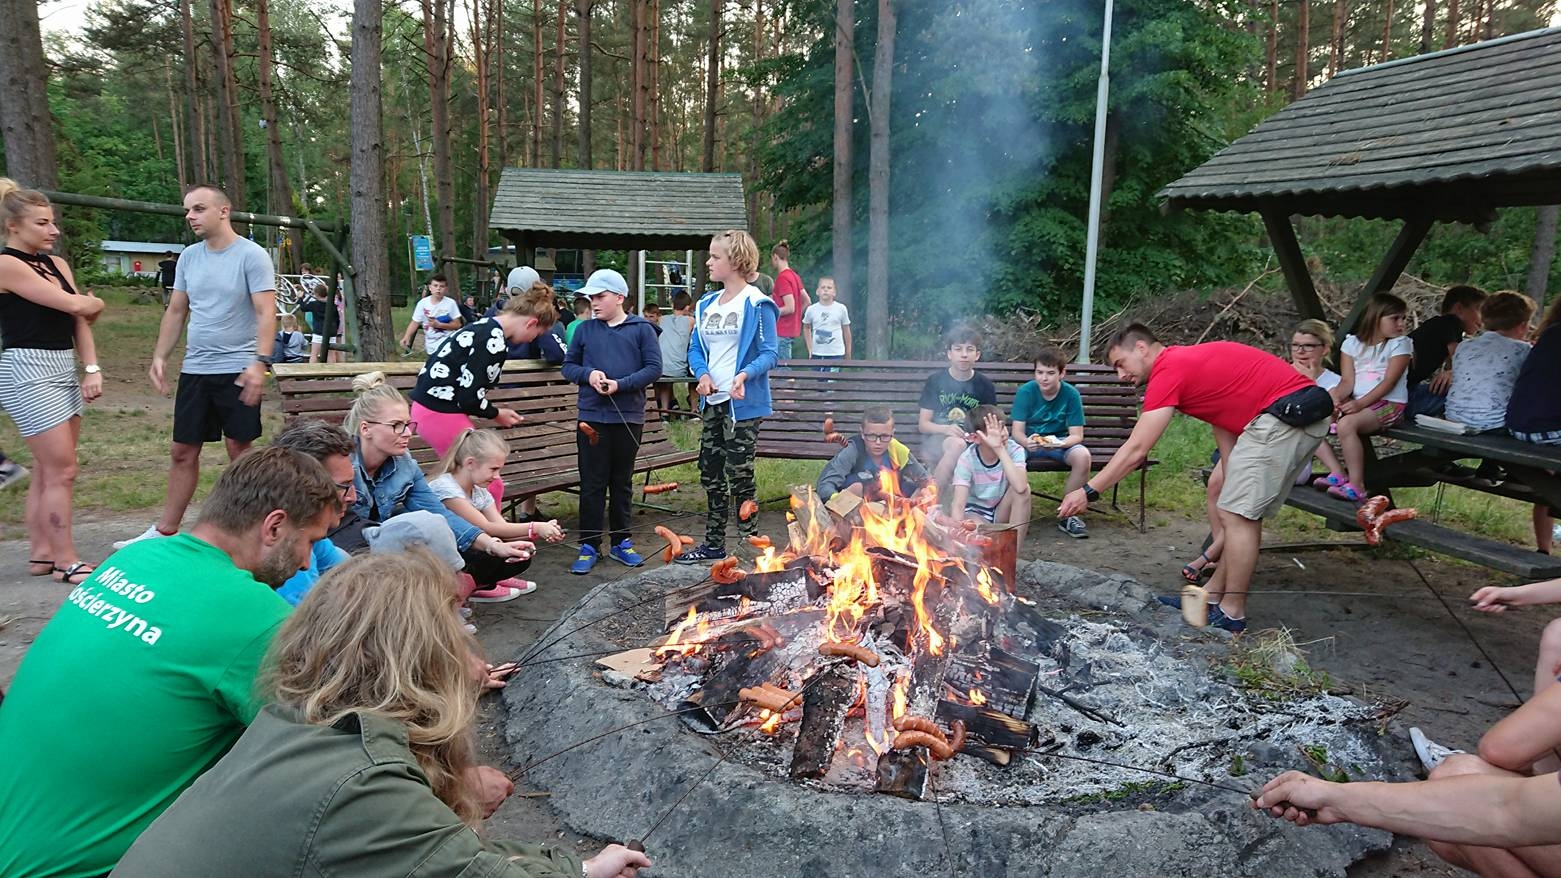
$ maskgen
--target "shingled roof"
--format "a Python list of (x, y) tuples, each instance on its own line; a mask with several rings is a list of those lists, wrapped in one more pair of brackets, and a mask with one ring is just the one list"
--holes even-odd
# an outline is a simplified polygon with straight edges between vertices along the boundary
[(1561, 203), (1561, 35), (1561, 28), (1551, 28), (1343, 72), (1261, 123), (1199, 167), (1161, 190), (1168, 209), (1271, 210), (1285, 214), (1472, 220), (1488, 219), (1494, 207)]
[(510, 168), (503, 169), (490, 214), (490, 226), (531, 246), (666, 249), (702, 249), (713, 234), (730, 229), (746, 229), (747, 223), (741, 176), (737, 174)]

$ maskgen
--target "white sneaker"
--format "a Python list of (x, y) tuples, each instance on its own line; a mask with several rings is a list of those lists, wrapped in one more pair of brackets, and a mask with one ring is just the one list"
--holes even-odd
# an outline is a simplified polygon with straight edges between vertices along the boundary
[(1421, 763), (1428, 774), (1436, 768), (1451, 755), (1458, 754), (1465, 754), (1464, 750), (1449, 748), (1432, 741), (1417, 727), (1411, 727), (1409, 731), (1412, 744)]
[(463, 622), (462, 624), (465, 631), (470, 634), (475, 634), (478, 628), (473, 624), (469, 622)]
[(466, 606), (462, 606), (458, 608), (458, 613), (463, 620), (469, 620), (472, 618), (473, 612), (471, 608)]
[(157, 529), (155, 522), (138, 536), (129, 539), (117, 541), (112, 544), (115, 549), (121, 549), (133, 543), (149, 539), (162, 538), (168, 536)]
[(7, 459), (0, 462), (0, 490), (28, 479), (29, 471), (24, 467), (14, 461)]

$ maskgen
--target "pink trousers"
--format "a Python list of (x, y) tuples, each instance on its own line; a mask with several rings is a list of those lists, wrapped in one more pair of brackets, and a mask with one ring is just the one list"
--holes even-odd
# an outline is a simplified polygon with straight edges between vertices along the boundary
[[(411, 418), (416, 424), (416, 433), (442, 457), (454, 443), (461, 431), (476, 426), (468, 415), (457, 413), (446, 413), (433, 411), (414, 401), (410, 406)], [(505, 487), (503, 479), (495, 479), (486, 487), (497, 503), (502, 503)]]

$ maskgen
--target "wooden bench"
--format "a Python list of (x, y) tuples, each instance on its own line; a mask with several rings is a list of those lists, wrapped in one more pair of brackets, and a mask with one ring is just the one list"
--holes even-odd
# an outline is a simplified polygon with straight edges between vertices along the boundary
[[(856, 433), (864, 409), (869, 405), (886, 404), (893, 410), (898, 437), (920, 455), (920, 435), (917, 431), (921, 391), (929, 375), (948, 366), (946, 361), (785, 360), (769, 374), (774, 412), (762, 425), (757, 443), (759, 457), (829, 460), (840, 447), (823, 439), (823, 418), (834, 417), (837, 431), (847, 435)], [(1137, 422), (1140, 391), (1119, 378), (1111, 367), (1098, 364), (1070, 364), (1065, 379), (1080, 391), (1085, 413), (1084, 445), (1092, 454), (1092, 470), (1100, 470), (1123, 444)], [(998, 404), (1006, 419), (1019, 386), (1033, 378), (1033, 364), (982, 362), (976, 368), (996, 384)], [(1145, 473), (1156, 461), (1148, 460), (1139, 469), (1139, 530), (1145, 526)], [(1066, 471), (1060, 463), (1031, 460), (1026, 468), (1034, 472)], [(820, 372), (823, 366), (838, 367), (840, 372)], [(1117, 509), (1114, 485), (1111, 503)]]
[[(514, 428), (497, 428), (509, 444), (510, 454), (502, 473), (511, 512), (522, 497), (553, 491), (576, 489), (580, 481), (576, 452), (577, 395), (579, 386), (566, 381), (558, 368), (539, 360), (507, 361), (499, 386), (488, 394), (494, 404), (516, 410), (525, 420)], [(279, 364), (272, 368), (282, 395), (282, 408), (287, 421), (306, 416), (340, 424), (352, 402), (351, 382), (354, 375), (375, 371), (385, 372), (387, 381), (405, 394), (410, 392), (421, 364), (414, 362), (385, 363)], [(649, 472), (697, 460), (697, 451), (678, 450), (667, 433), (666, 423), (652, 405), (654, 400), (647, 393), (645, 425), (634, 472), (645, 472), (648, 482)], [(426, 471), (436, 458), (431, 446), (413, 436), (410, 453)]]
[[(1561, 509), (1561, 477), (1551, 473), (1561, 470), (1561, 449), (1522, 442), (1506, 436), (1452, 434), (1405, 424), (1383, 432), (1386, 437), (1418, 447), (1381, 457), (1369, 443), (1365, 481), (1367, 494), (1392, 494), (1393, 488), (1422, 487), (1444, 484)], [(1542, 555), (1526, 547), (1463, 532), (1424, 520), (1399, 523), (1382, 531), (1386, 537), (1528, 579), (1545, 579), (1561, 576), (1561, 558)], [(1324, 517), (1333, 529), (1355, 530), (1355, 505), (1312, 490), (1297, 488), (1288, 504)], [(1437, 470), (1454, 460), (1478, 458), (1499, 463), (1508, 471), (1508, 479), (1497, 486), (1478, 479), (1447, 475)]]

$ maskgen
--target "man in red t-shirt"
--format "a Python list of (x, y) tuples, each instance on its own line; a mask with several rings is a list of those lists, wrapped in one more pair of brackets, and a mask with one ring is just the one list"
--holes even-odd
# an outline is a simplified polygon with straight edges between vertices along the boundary
[(774, 245), (771, 255), (772, 265), (777, 272), (771, 296), (779, 308), (779, 315), (777, 319), (778, 355), (780, 359), (790, 359), (793, 355), (793, 343), (801, 332), (802, 318), (809, 303), (809, 298), (799, 274), (789, 267), (789, 244), (785, 239)]
[[(1107, 359), (1121, 377), (1145, 388), (1143, 411), (1132, 433), (1101, 472), (1064, 498), (1058, 517), (1080, 514), (1089, 502), (1141, 465), (1178, 411), (1211, 424), (1225, 467), (1225, 483), (1218, 500), (1218, 513), (1225, 532), (1224, 555), (1208, 587), (1209, 623), (1233, 632), (1244, 630), (1246, 597), (1257, 559), (1263, 519), (1279, 512), (1293, 484), (1293, 475), (1327, 433), (1332, 404), (1318, 396), (1319, 388), (1279, 357), (1233, 341), (1166, 347), (1142, 324), (1133, 323), (1115, 335), (1106, 349)], [(1310, 422), (1296, 427), (1297, 412)], [(1275, 412), (1287, 414), (1284, 421)]]

